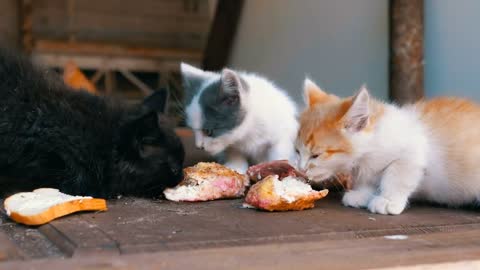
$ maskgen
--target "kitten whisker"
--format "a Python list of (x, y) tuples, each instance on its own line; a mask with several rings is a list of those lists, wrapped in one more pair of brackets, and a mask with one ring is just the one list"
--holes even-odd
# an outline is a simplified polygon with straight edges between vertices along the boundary
[(342, 182), (336, 174), (335, 177), (335, 181), (339, 183), (343, 190), (346, 190), (346, 188), (344, 184)]
[(335, 191), (337, 191), (338, 193), (339, 189), (339, 188), (337, 184), (337, 181), (333, 180), (335, 181), (331, 181), (332, 185), (335, 187)]

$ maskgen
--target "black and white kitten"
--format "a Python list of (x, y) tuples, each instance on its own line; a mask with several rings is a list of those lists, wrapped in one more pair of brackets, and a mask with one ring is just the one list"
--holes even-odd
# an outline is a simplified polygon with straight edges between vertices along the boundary
[(41, 187), (50, 187), (57, 188), (66, 193), (77, 195), (86, 195), (109, 198), (118, 195), (126, 195), (150, 197), (160, 195), (164, 188), (176, 185), (181, 180), (184, 151), (181, 141), (167, 124), (162, 115), (167, 96), (166, 91), (159, 91), (149, 97), (140, 105), (128, 107), (110, 99), (92, 95), (84, 91), (72, 91), (58, 78), (36, 67), (25, 57), (1, 51), (0, 56), (0, 195), (23, 190), (30, 190)]
[(194, 130), (196, 146), (205, 150), (213, 155), (223, 154), (225, 158), (225, 165), (242, 173), (246, 171), (249, 165), (275, 160), (288, 159), (293, 162), (295, 160), (294, 143), (297, 134), (298, 124), (296, 119), (297, 109), (295, 104), (285, 91), (279, 88), (267, 79), (256, 74), (235, 71), (227, 68), (223, 69), (220, 73), (205, 71), (186, 64), (182, 63), (181, 68), (183, 83), (186, 95), (185, 100), (186, 121), (188, 126)]

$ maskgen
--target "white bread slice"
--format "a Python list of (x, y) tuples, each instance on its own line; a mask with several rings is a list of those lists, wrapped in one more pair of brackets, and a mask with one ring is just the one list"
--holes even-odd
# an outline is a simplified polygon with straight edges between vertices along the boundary
[(103, 211), (107, 210), (106, 201), (103, 199), (97, 199), (90, 197), (74, 196), (62, 193), (59, 190), (51, 188), (42, 188), (34, 190), (33, 192), (23, 192), (15, 194), (7, 198), (4, 202), (4, 207), (10, 218), (19, 223), (30, 225), (39, 225), (47, 223), (57, 218), (79, 211)]

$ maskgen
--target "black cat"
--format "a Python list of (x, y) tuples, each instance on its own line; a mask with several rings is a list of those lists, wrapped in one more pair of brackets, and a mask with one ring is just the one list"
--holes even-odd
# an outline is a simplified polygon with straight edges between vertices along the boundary
[(147, 197), (160, 195), (164, 188), (176, 185), (181, 180), (184, 151), (181, 141), (167, 125), (161, 111), (165, 106), (167, 95), (166, 91), (158, 91), (138, 106), (126, 106), (107, 98), (92, 95), (84, 91), (77, 91), (70, 89), (56, 76), (34, 66), (26, 57), (0, 50), (0, 193), (5, 195), (14, 191), (27, 190), (42, 187), (55, 187), (68, 194), (85, 195), (108, 198), (118, 195), (129, 195)]

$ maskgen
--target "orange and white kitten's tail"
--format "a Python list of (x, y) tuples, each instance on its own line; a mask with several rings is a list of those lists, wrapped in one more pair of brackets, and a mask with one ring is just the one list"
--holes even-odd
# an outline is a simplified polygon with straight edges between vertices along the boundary
[(370, 97), (367, 89), (363, 87), (355, 96), (343, 99), (324, 92), (311, 81), (307, 79), (304, 86), (307, 108), (300, 117), (300, 128), (296, 144), (299, 168), (305, 170), (308, 176), (316, 181), (322, 181), (339, 172), (352, 172), (353, 189), (345, 193), (342, 204), (350, 207), (367, 208), (373, 213), (388, 214), (401, 214), (408, 203), (409, 199), (416, 198), (453, 206), (478, 203), (480, 198), (480, 127), (476, 124), (480, 116), (480, 106), (467, 100), (452, 98), (439, 98), (401, 107), (382, 103)]

